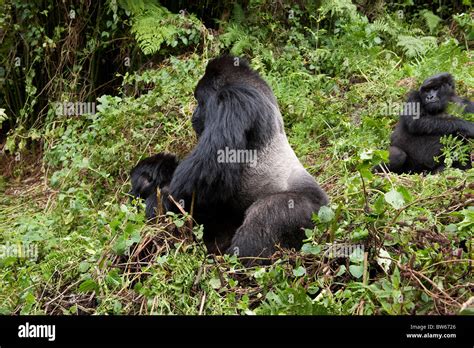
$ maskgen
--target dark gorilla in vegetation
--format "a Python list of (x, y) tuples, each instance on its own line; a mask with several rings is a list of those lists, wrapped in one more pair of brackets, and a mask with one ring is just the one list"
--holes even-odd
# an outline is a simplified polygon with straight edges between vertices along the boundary
[(313, 178), (304, 168), (289, 145), (276, 99), (267, 83), (241, 59), (229, 55), (212, 60), (207, 67), (204, 76), (198, 83), (194, 94), (198, 104), (192, 117), (192, 125), (198, 137), (198, 143), (191, 153), (176, 166), (175, 156), (161, 153), (141, 161), (132, 171), (132, 195), (146, 199), (147, 218), (154, 217), (157, 205), (155, 187), (162, 187), (162, 202), (165, 210), (177, 211), (175, 205), (168, 198), (168, 193), (177, 201), (184, 202), (184, 208), (190, 212), (193, 193), (194, 197), (193, 217), (199, 223), (204, 225), (204, 240), (209, 251), (215, 253), (223, 252), (241, 257), (270, 257), (276, 250), (277, 245), (287, 248), (301, 248), (305, 228), (312, 228), (311, 215), (318, 212), (321, 206), (328, 204), (328, 198)]
[[(467, 99), (458, 97), (455, 92), (455, 85), (453, 77), (448, 73), (441, 73), (426, 79), (418, 90), (410, 92), (408, 99), (399, 121), (394, 130), (391, 137), (391, 145), (389, 149), (389, 164), (377, 166), (374, 171), (382, 172), (382, 166), (386, 166), (391, 172), (401, 173), (437, 172), (444, 169), (442, 163), (437, 163), (434, 158), (442, 154), (442, 145), (440, 141), (441, 137), (449, 134), (462, 136), (466, 142), (474, 136), (474, 123), (447, 114), (446, 110), (450, 102), (462, 107), (464, 113), (474, 113), (474, 103)], [(470, 160), (466, 166), (455, 162), (452, 166), (463, 169), (471, 168)]]

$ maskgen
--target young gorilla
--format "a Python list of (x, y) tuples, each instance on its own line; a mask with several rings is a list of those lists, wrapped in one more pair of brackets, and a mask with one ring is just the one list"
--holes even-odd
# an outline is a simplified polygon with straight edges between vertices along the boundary
[(133, 168), (130, 175), (131, 177), (132, 189), (129, 194), (135, 197), (144, 199), (146, 207), (146, 216), (150, 219), (154, 218), (156, 213), (155, 209), (157, 206), (157, 188), (162, 189), (170, 183), (173, 174), (178, 164), (178, 161), (175, 156), (170, 154), (161, 153), (141, 160), (137, 166)]
[[(163, 173), (162, 168), (174, 168), (175, 158), (168, 154), (159, 154), (150, 159), (142, 160), (132, 171), (132, 194), (146, 199), (148, 219), (153, 217), (156, 206), (155, 192), (147, 190), (159, 186), (162, 190), (163, 204), (166, 210), (176, 210), (175, 206), (168, 198), (168, 193), (177, 201), (182, 201), (189, 212), (193, 193), (195, 197), (194, 206), (194, 219), (204, 226), (204, 241), (211, 253), (223, 252), (244, 257), (270, 257), (276, 250), (277, 245), (287, 248), (300, 248), (304, 237), (303, 229), (312, 227), (311, 217), (313, 212), (317, 213), (321, 206), (328, 204), (328, 197), (298, 160), (287, 140), (277, 102), (270, 87), (246, 62), (236, 57), (224, 56), (213, 60), (207, 66), (204, 77), (198, 82), (195, 93), (198, 104), (192, 117), (192, 125), (198, 137), (198, 143), (191, 153), (176, 167), (173, 174), (167, 177), (171, 171)], [(253, 161), (222, 160), (222, 154), (231, 152), (257, 155)]]
[[(474, 103), (466, 99), (458, 97), (455, 92), (454, 78), (448, 73), (441, 73), (425, 80), (418, 91), (413, 91), (409, 94), (405, 109), (391, 136), (391, 145), (389, 149), (389, 164), (378, 166), (373, 169), (378, 172), (382, 171), (382, 167), (386, 166), (391, 172), (400, 173), (438, 172), (444, 168), (442, 164), (436, 162), (434, 158), (442, 154), (442, 145), (440, 141), (441, 137), (448, 134), (459, 135), (468, 138), (474, 138), (474, 123), (446, 114), (447, 104), (451, 102), (463, 108), (463, 113), (474, 113)], [(471, 168), (471, 162), (464, 166), (459, 163), (454, 163), (453, 167), (464, 169)]]

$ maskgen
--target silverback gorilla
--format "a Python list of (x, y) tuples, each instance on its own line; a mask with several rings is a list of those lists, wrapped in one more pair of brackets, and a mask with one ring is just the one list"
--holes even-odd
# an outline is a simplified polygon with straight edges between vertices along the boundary
[[(389, 149), (389, 163), (375, 168), (377, 172), (382, 171), (382, 166), (386, 166), (391, 171), (397, 173), (437, 172), (444, 169), (443, 164), (435, 162), (435, 157), (442, 155), (442, 145), (440, 141), (442, 136), (452, 134), (464, 137), (465, 142), (474, 137), (474, 123), (447, 114), (446, 110), (450, 102), (462, 108), (464, 113), (474, 113), (474, 103), (464, 98), (458, 97), (455, 92), (455, 85), (453, 77), (448, 73), (440, 73), (425, 80), (418, 90), (410, 92), (404, 109), (391, 137), (391, 145)], [(471, 168), (470, 160), (466, 166), (455, 162), (452, 167), (463, 169)]]
[(204, 240), (209, 252), (233, 254), (247, 258), (267, 258), (275, 252), (277, 245), (286, 248), (301, 248), (305, 228), (312, 228), (311, 215), (318, 212), (321, 206), (328, 204), (328, 198), (313, 178), (304, 168), (289, 145), (276, 99), (269, 85), (242, 59), (226, 55), (209, 62), (204, 75), (197, 85), (195, 95), (198, 104), (192, 117), (192, 125), (198, 137), (198, 143), (189, 155), (179, 163), (173, 155), (161, 153), (141, 161), (131, 172), (132, 195), (145, 199), (147, 218), (153, 218), (157, 207), (156, 188), (161, 187), (163, 208), (167, 211), (177, 211), (176, 206), (168, 197), (183, 203), (185, 209), (190, 211), (192, 198), (194, 193), (193, 217), (199, 223), (204, 225)]

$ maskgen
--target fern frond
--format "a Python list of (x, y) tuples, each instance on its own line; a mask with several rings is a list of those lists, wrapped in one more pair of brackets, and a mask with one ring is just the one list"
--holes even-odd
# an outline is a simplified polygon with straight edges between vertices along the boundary
[(200, 23), (194, 16), (186, 16), (173, 14), (154, 0), (120, 0), (119, 5), (131, 14), (132, 18), (132, 26), (131, 31), (134, 35), (140, 48), (144, 54), (153, 54), (161, 50), (163, 44), (173, 47), (177, 46), (181, 41), (184, 45), (199, 41), (200, 35)]
[(336, 16), (341, 17), (345, 16), (351, 19), (355, 19), (360, 15), (358, 15), (356, 6), (349, 0), (324, 0), (321, 5), (319, 9), (322, 15), (330, 14), (331, 17)]
[(430, 50), (437, 47), (437, 41), (435, 37), (427, 36), (418, 38), (413, 36), (401, 35), (398, 40), (397, 45), (401, 47), (404, 51), (405, 55), (411, 58), (424, 55)]
[(436, 15), (432, 12), (428, 10), (424, 11), (423, 11), (422, 15), (425, 20), (426, 24), (428, 27), (430, 31), (430, 33), (434, 33), (436, 29), (442, 20), (439, 16)]

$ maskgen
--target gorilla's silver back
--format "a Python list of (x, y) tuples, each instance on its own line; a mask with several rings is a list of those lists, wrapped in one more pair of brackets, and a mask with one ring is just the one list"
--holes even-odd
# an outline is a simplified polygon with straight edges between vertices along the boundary
[(274, 193), (297, 190), (303, 190), (308, 187), (313, 188), (319, 187), (315, 180), (305, 169), (295, 154), (288, 141), (284, 130), (282, 117), (278, 107), (274, 105), (274, 117), (272, 118), (276, 123), (277, 129), (279, 130), (268, 144), (261, 149), (257, 150), (257, 159), (255, 165), (246, 165), (242, 177), (240, 194), (240, 198), (244, 201), (250, 204), (258, 199)]

